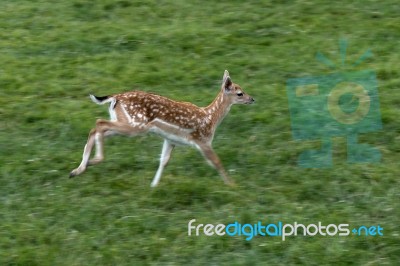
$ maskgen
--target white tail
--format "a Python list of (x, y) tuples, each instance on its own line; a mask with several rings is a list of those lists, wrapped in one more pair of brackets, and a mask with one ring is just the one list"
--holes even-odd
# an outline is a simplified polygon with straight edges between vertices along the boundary
[[(70, 178), (84, 172), (88, 165), (93, 165), (99, 163), (104, 159), (103, 144), (103, 138), (115, 134), (121, 134), (133, 136), (152, 132), (164, 138), (164, 142), (159, 167), (151, 184), (152, 188), (159, 183), (164, 168), (168, 162), (172, 151), (176, 144), (190, 145), (196, 147), (210, 164), (217, 170), (226, 184), (233, 184), (223, 167), (218, 157), (211, 146), (216, 128), (226, 115), (233, 104), (250, 104), (254, 102), (253, 98), (248, 95), (236, 84), (232, 82), (229, 73), (225, 70), (220, 92), (211, 104), (206, 107), (199, 107), (189, 102), (179, 102), (157, 95), (140, 91), (134, 91), (102, 97), (90, 96), (93, 102), (100, 104), (109, 103), (110, 121), (101, 119), (96, 121), (96, 127), (90, 131), (88, 140), (85, 146), (82, 160), (80, 165), (70, 173)], [(88, 160), (94, 145), (96, 146), (96, 152), (93, 160)]]

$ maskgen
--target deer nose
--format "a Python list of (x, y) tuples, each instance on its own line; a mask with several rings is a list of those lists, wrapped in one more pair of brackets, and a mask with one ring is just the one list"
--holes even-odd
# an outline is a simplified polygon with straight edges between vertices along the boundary
[(255, 102), (254, 98), (251, 97), (250, 102), (253, 103)]

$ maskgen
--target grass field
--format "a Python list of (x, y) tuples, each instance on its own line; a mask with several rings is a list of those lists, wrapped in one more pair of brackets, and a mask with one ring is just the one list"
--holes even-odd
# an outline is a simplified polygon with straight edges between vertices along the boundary
[[(400, 6), (397, 1), (234, 1), (132, 1), (90, 0), (52, 1), (1, 0), (0, 8), (0, 265), (295, 265), (396, 265), (400, 260), (400, 205), (399, 159), (400, 73), (398, 65), (400, 60)], [(217, 131), (213, 146), (237, 185), (233, 188), (224, 185), (217, 173), (208, 166), (196, 150), (180, 147), (175, 150), (158, 187), (151, 190), (150, 183), (157, 167), (163, 141), (155, 135), (134, 138), (114, 137), (106, 140), (106, 161), (73, 179), (68, 179), (69, 172), (79, 164), (87, 135), (97, 118), (108, 118), (107, 107), (94, 105), (88, 97), (89, 93), (103, 95), (135, 89), (149, 91), (202, 106), (209, 104), (217, 95), (224, 69), (229, 69), (233, 81), (241, 85), (257, 102), (253, 106), (234, 106)], [(307, 169), (298, 167), (297, 158), (303, 149), (318, 145), (318, 141), (293, 141), (286, 86), (288, 78), (324, 75), (335, 72), (314, 58), (318, 50), (340, 66), (339, 41), (343, 37), (349, 41), (345, 71), (374, 70), (378, 81), (382, 130), (359, 136), (361, 141), (378, 148), (383, 156), (380, 164), (347, 164), (345, 137), (334, 138), (333, 168)], [(247, 242), (244, 237), (188, 236), (188, 223), (192, 218), (198, 223), (216, 224), (269, 222), (341, 224), (384, 227), (383, 236), (292, 236), (283, 241), (278, 237), (256, 237)], [(375, 55), (354, 68), (350, 65), (369, 49)]]

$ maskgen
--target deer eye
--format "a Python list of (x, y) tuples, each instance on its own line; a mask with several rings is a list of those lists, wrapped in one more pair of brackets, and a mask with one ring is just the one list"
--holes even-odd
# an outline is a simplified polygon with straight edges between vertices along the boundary
[(237, 93), (237, 96), (242, 97), (243, 95), (243, 93)]

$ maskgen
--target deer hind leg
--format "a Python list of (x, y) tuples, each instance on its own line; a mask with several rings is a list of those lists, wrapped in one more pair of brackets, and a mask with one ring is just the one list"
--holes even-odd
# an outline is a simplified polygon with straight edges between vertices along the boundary
[(174, 147), (174, 145), (169, 142), (169, 141), (165, 139), (163, 145), (160, 161), (159, 167), (153, 180), (151, 184), (151, 187), (153, 187), (157, 186), (160, 180), (162, 173), (170, 158), (171, 153)]
[(234, 185), (233, 181), (228, 175), (224, 169), (220, 160), (218, 156), (214, 151), (211, 146), (202, 144), (198, 145), (198, 147), (200, 151), (206, 160), (212, 167), (216, 169), (222, 178), (225, 184), (230, 185)]
[(95, 154), (94, 158), (88, 161), (88, 165), (94, 165), (99, 163), (103, 161), (104, 159), (104, 138), (109, 131), (105, 132), (102, 134), (96, 131), (95, 136), (94, 134), (95, 144)]
[(97, 164), (103, 161), (104, 159), (104, 138), (110, 136), (117, 134), (117, 133), (111, 130), (104, 131), (103, 133), (99, 132), (96, 129), (95, 138), (95, 155), (92, 159), (88, 161), (88, 164), (89, 166)]
[(70, 178), (78, 175), (82, 173), (86, 170), (88, 159), (89, 161), (90, 154), (94, 144), (95, 139), (96, 129), (94, 128), (90, 131), (89, 136), (86, 145), (85, 145), (81, 163), (80, 163), (79, 167), (70, 172)]
[[(109, 121), (100, 119), (96, 121), (96, 127), (90, 131), (89, 135), (88, 140), (85, 146), (81, 162), (78, 168), (74, 169), (70, 174), (70, 178), (82, 174), (86, 170), (87, 166), (99, 163), (104, 159), (104, 154), (103, 150), (104, 142), (104, 136), (108, 136), (114, 134), (120, 134), (134, 136), (143, 133), (147, 132), (148, 126), (144, 124), (134, 126), (129, 124), (116, 121)], [(95, 156), (93, 160), (89, 161), (90, 155), (95, 144), (96, 144), (96, 152)]]

